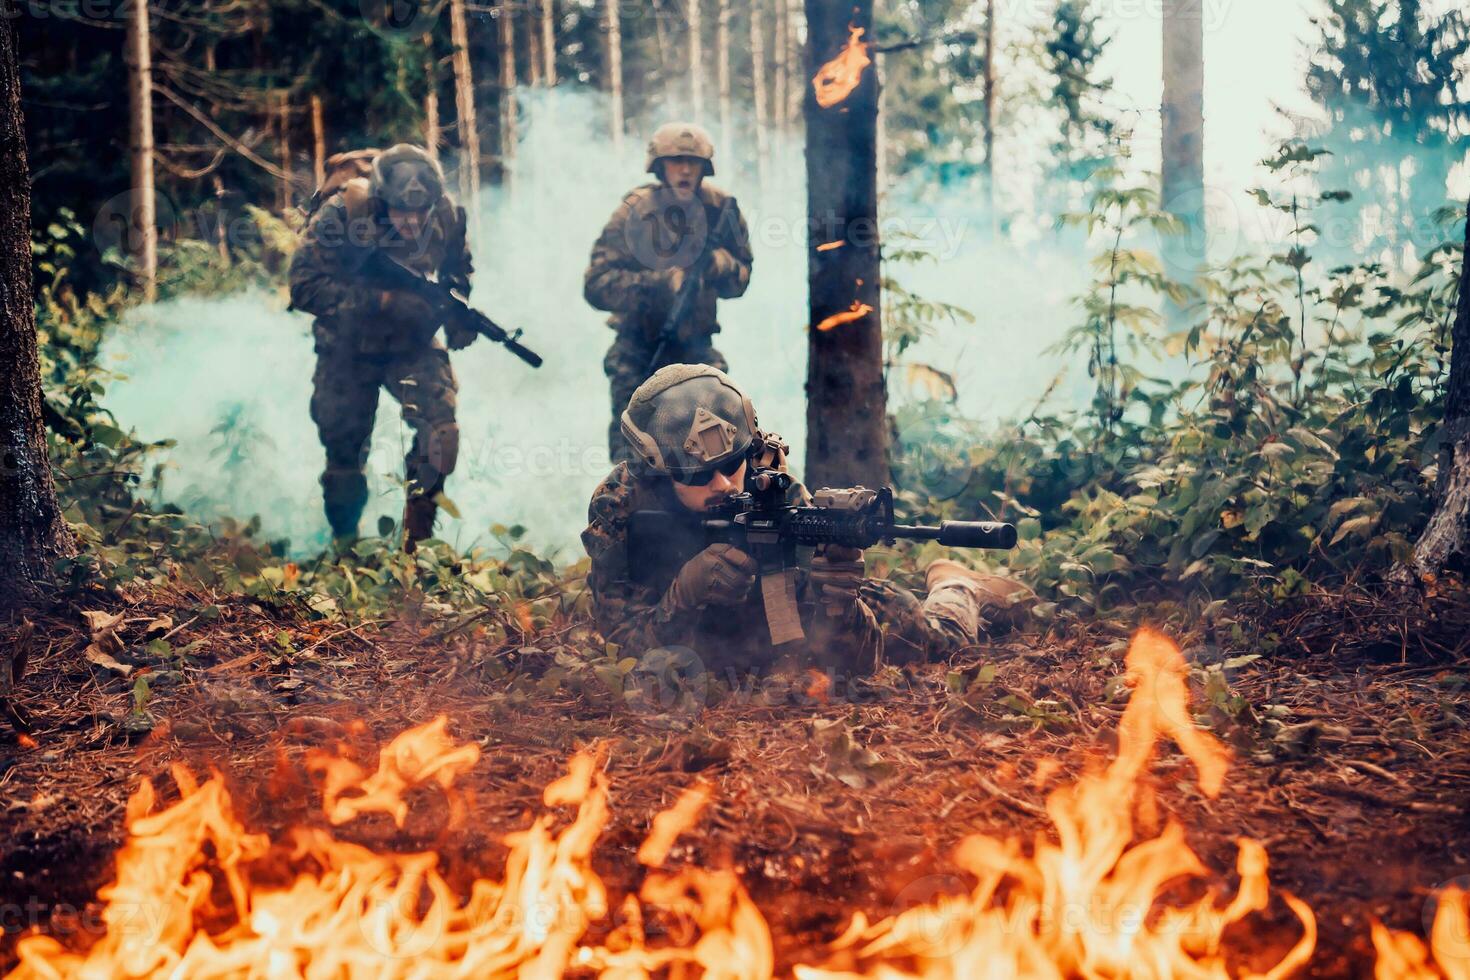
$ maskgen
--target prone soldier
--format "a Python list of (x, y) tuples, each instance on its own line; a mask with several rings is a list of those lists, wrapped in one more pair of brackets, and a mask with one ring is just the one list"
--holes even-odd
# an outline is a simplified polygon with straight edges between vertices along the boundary
[(702, 127), (678, 121), (658, 128), (648, 147), (647, 170), (659, 178), (628, 193), (594, 244), (584, 282), (584, 296), (592, 307), (612, 313), (608, 323), (617, 335), (603, 362), (611, 386), (612, 420), (609, 432), (609, 452), (613, 462), (631, 457), (620, 433), (620, 415), (635, 389), (660, 366), (677, 363), (704, 363), (724, 370), (728, 364), (711, 339), (721, 329), (716, 318), (717, 300), (741, 297), (748, 287), (753, 259), (746, 226), (734, 198), (705, 181), (715, 173), (713, 141)]
[[(663, 368), (635, 391), (620, 421), (635, 458), (618, 463), (594, 493), (582, 541), (591, 559), (589, 578), (595, 620), (604, 636), (636, 657), (657, 648), (688, 647), (733, 667), (763, 667), (793, 654), (813, 662), (871, 669), (881, 662), (909, 662), (940, 658), (977, 642), (984, 631), (1018, 624), (1033, 595), (1016, 580), (980, 573), (951, 560), (934, 561), (926, 571), (928, 594), (923, 600), (888, 581), (865, 579), (861, 550), (833, 542), (819, 546), (806, 568), (767, 570), (735, 542), (710, 543), (697, 529), (735, 495), (749, 488), (751, 474), (787, 474), (786, 447), (779, 437), (760, 429), (750, 400), (723, 372), (707, 366), (675, 365)], [(847, 507), (870, 514), (876, 493), (861, 488), (808, 494), (799, 482), (783, 477), (787, 503), (800, 507), (814, 502), (838, 513)], [(640, 540), (638, 519), (652, 511), (697, 533)], [(890, 522), (887, 529), (943, 539), (950, 529), (895, 528)], [(952, 525), (962, 533), (993, 532), (991, 525)], [(789, 597), (790, 618), (779, 611)]]
[(380, 391), (384, 387), (398, 402), (415, 437), (404, 461), (409, 488), (403, 519), (406, 550), (432, 535), (439, 496), (458, 459), (459, 431), (456, 419), (457, 383), (445, 345), (435, 337), (442, 322), (450, 350), (460, 350), (476, 339), (476, 331), (445, 318), (427, 300), (408, 291), (382, 288), (364, 269), (376, 252), (412, 272), (433, 277), (467, 295), (472, 265), (466, 238), (466, 215), (444, 192), (443, 174), (435, 160), (420, 147), (400, 143), (373, 158), (369, 177), (350, 178), (318, 207), (289, 268), (291, 307), (312, 313), (316, 356), (311, 412), (327, 457), (321, 480), (325, 513), (338, 542), (354, 540), (369, 495), (365, 469)]

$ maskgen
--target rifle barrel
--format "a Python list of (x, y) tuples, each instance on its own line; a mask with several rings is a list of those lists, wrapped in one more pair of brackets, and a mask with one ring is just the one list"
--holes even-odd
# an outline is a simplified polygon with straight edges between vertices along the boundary
[(971, 522), (947, 521), (938, 526), (892, 526), (891, 531), (893, 537), (917, 540), (935, 540), (946, 547), (1008, 550), (1014, 548), (1018, 541), (1017, 531), (1014, 525), (1000, 522)]

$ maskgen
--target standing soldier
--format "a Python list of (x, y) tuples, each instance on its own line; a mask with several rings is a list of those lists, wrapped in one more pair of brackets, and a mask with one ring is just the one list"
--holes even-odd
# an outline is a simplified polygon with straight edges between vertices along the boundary
[[(439, 165), (420, 147), (399, 143), (374, 159), (370, 176), (350, 179), (324, 202), (310, 222), (289, 269), (292, 308), (312, 313), (317, 362), (310, 410), (326, 453), (326, 467), (321, 479), (326, 515), (336, 540), (347, 543), (356, 537), (369, 491), (364, 471), (381, 387), (397, 400), (415, 437), (405, 459), (408, 495), (403, 521), (407, 551), (432, 534), (439, 496), (458, 459), (459, 432), (455, 417), (457, 384), (445, 346), (435, 338), (442, 321), (427, 302), (410, 294), (384, 289), (364, 274), (364, 265), (375, 251), (418, 274), (433, 276), (467, 295), (472, 267), (466, 240), (466, 213), (445, 194)], [(449, 323), (444, 327), (450, 349), (461, 350), (475, 339), (475, 332)]]
[[(677, 122), (658, 128), (648, 147), (647, 170), (659, 180), (636, 188), (625, 197), (594, 244), (583, 290), (589, 305), (612, 313), (609, 324), (617, 333), (603, 365), (611, 385), (612, 421), (609, 432), (609, 452), (614, 462), (629, 457), (629, 448), (621, 436), (619, 418), (634, 390), (660, 367), (675, 363), (701, 363), (725, 369), (725, 357), (712, 346), (712, 336), (720, 330), (716, 317), (716, 300), (743, 296), (749, 283), (752, 261), (746, 226), (734, 198), (704, 181), (714, 173), (714, 146), (707, 132), (697, 124)], [(677, 306), (683, 316), (669, 316)]]

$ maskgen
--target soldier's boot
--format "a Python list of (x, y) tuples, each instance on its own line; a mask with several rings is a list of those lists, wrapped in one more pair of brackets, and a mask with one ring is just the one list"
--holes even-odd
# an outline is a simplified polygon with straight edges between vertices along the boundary
[(939, 559), (930, 564), (926, 572), (926, 581), (929, 597), (925, 602), (926, 611), (961, 623), (978, 638), (979, 631), (989, 624), (1001, 630), (1016, 629), (1025, 624), (1036, 599), (1035, 593), (1027, 586), (1013, 579), (980, 572), (949, 559)]
[(366, 478), (361, 470), (329, 467), (322, 476), (324, 510), (335, 541), (340, 545), (350, 544), (356, 540), (362, 515), (368, 499), (368, 487)]
[(418, 542), (432, 537), (437, 513), (437, 505), (432, 497), (421, 495), (411, 495), (406, 504), (403, 519), (405, 553), (415, 554)]

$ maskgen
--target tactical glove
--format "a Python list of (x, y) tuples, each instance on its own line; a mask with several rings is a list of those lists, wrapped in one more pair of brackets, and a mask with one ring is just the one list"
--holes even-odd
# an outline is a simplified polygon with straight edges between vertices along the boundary
[(687, 276), (687, 270), (681, 267), (675, 266), (657, 273), (665, 300), (671, 303), (683, 287)]
[(737, 274), (740, 268), (740, 264), (733, 254), (728, 250), (723, 248), (717, 248), (712, 251), (707, 279), (720, 280), (732, 277)]
[(744, 602), (755, 582), (759, 567), (755, 560), (740, 550), (728, 544), (715, 544), (709, 546), (684, 565), (669, 589), (669, 599), (674, 607), (685, 610), (692, 610), (710, 606), (733, 606)]
[(446, 324), (445, 333), (446, 343), (450, 350), (459, 351), (469, 346), (479, 335), (477, 331), (454, 323)]
[(861, 585), (865, 578), (865, 569), (861, 550), (829, 544), (813, 558), (808, 577), (809, 594), (822, 603), (828, 614), (835, 617), (851, 614), (859, 599)]

